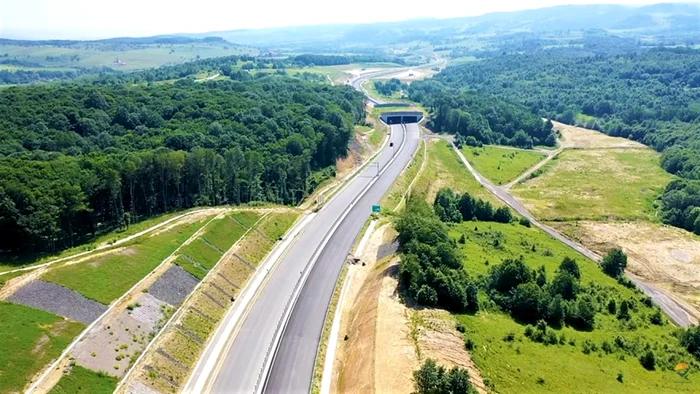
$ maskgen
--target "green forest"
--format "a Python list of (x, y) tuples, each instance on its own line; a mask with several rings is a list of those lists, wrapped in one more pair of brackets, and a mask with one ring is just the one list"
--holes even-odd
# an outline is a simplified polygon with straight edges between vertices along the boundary
[(663, 204), (661, 217), (665, 222), (700, 234), (700, 68), (700, 50), (680, 49), (657, 49), (624, 55), (604, 56), (550, 56), (546, 53), (504, 55), (448, 68), (436, 76), (434, 84), (440, 83), (450, 87), (473, 90), (483, 94), (491, 94), (523, 105), (540, 116), (603, 131), (608, 134), (637, 140), (663, 153), (661, 163), (668, 172), (678, 175), (681, 179), (671, 183), (661, 197)]
[(556, 146), (556, 139), (551, 122), (544, 122), (526, 107), (503, 100), (492, 94), (483, 94), (468, 92), (461, 88), (461, 83), (447, 84), (440, 76), (446, 72), (455, 71), (451, 66), (431, 80), (413, 82), (409, 88), (409, 98), (431, 109), (432, 116), (429, 125), (435, 132), (448, 132), (456, 134), (458, 145), (463, 144), (477, 146), (488, 144), (510, 145), (525, 148), (531, 148), (538, 145)]
[(0, 250), (14, 253), (51, 251), (75, 245), (96, 235), (160, 213), (196, 206), (246, 203), (260, 201), (288, 204), (298, 203), (322, 181), (333, 174), (336, 159), (345, 155), (355, 124), (363, 119), (362, 95), (346, 86), (334, 87), (278, 76), (269, 76), (249, 81), (213, 81), (203, 84), (183, 80), (176, 83), (146, 86), (69, 84), (14, 87), (0, 91), (0, 215)]

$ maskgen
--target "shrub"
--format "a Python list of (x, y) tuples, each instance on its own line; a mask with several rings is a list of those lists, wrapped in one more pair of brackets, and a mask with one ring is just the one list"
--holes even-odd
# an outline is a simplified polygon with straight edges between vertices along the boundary
[(503, 339), (506, 342), (513, 342), (515, 339), (515, 334), (514, 332), (510, 332), (506, 334)]
[(615, 349), (614, 348), (612, 344), (606, 340), (602, 342), (601, 348), (606, 354), (610, 354), (614, 352)]
[(427, 285), (422, 285), (418, 292), (416, 294), (416, 301), (421, 304), (428, 306), (433, 306), (437, 305), (438, 299), (438, 295), (435, 289)]
[(466, 244), (466, 238), (464, 234), (462, 234), (459, 239), (458, 242), (461, 244)]
[(622, 371), (620, 371), (619, 373), (618, 371), (617, 377), (618, 378), (616, 378), (618, 382), (623, 383), (624, 377), (624, 375)]
[(655, 325), (661, 326), (665, 324), (665, 320), (662, 313), (660, 309), (656, 309), (654, 313), (652, 314), (650, 318), (650, 322)]
[(639, 359), (641, 364), (645, 369), (650, 370), (654, 370), (656, 365), (656, 357), (654, 353), (651, 349), (647, 349), (645, 353)]
[(470, 351), (474, 350), (476, 345), (475, 344), (474, 342), (471, 338), (467, 338), (465, 341), (465, 349), (469, 351)]
[(578, 280), (580, 280), (581, 276), (579, 267), (575, 260), (570, 258), (567, 255), (562, 261), (559, 267), (559, 271), (566, 272), (570, 273), (573, 276)]
[(609, 251), (602, 261), (601, 266), (604, 272), (608, 275), (614, 278), (620, 278), (624, 272), (627, 265), (627, 256), (620, 248), (616, 248)]
[(617, 312), (617, 304), (615, 299), (611, 299), (608, 303), (607, 308), (608, 312), (612, 315), (615, 315)]
[(466, 331), (466, 326), (461, 322), (457, 322), (456, 326), (456, 330), (461, 333), (465, 333)]
[(531, 222), (528, 218), (524, 217), (521, 217), (519, 220), (519, 224), (526, 227), (530, 228), (531, 226)]
[(496, 209), (493, 218), (496, 222), (505, 223), (509, 223), (513, 220), (513, 216), (510, 210), (507, 206), (503, 206)]

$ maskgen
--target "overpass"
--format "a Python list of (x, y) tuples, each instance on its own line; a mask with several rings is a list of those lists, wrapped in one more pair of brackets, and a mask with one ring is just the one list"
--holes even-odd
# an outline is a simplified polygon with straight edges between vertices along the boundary
[(418, 111), (394, 111), (382, 113), (380, 116), (383, 122), (390, 125), (394, 124), (417, 123), (421, 121), (423, 117), (423, 113)]

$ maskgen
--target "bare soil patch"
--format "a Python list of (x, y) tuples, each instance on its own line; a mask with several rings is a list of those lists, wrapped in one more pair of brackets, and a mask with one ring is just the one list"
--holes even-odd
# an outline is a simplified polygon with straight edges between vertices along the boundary
[(549, 223), (554, 227), (601, 255), (615, 247), (621, 247), (628, 255), (628, 270), (650, 282), (660, 284), (696, 307), (700, 309), (700, 237), (678, 228), (638, 221), (630, 222), (606, 222), (583, 221), (568, 223)]
[(598, 131), (583, 128), (552, 121), (555, 130), (559, 131), (563, 137), (562, 146), (565, 148), (577, 148), (581, 149), (602, 148), (632, 148), (647, 149), (647, 147), (640, 143), (620, 137), (612, 137)]
[(373, 233), (361, 257), (366, 266), (354, 265), (349, 267), (348, 275), (349, 287), (342, 305), (340, 335), (348, 340), (338, 342), (331, 391), (335, 393), (410, 393), (413, 389), (412, 372), (419, 368), (422, 362), (429, 357), (448, 367), (457, 366), (468, 368), (474, 384), (480, 392), (485, 393), (480, 375), (465, 349), (462, 337), (455, 329), (455, 320), (448, 312), (437, 310), (422, 310), (411, 308), (401, 301), (398, 291), (398, 257), (391, 255), (377, 262), (377, 252), (385, 248), (394, 241), (395, 232), (388, 226), (382, 226)]

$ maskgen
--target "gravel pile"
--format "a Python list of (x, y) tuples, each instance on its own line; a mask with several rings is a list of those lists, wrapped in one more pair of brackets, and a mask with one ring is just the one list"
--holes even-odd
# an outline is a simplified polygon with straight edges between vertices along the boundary
[(174, 265), (162, 275), (155, 282), (148, 291), (152, 295), (156, 298), (173, 306), (178, 306), (183, 300), (193, 289), (199, 281), (198, 279), (187, 272), (179, 266)]
[(44, 310), (69, 318), (73, 320), (89, 324), (94, 321), (107, 310), (107, 306), (92, 300), (86, 298), (80, 294), (72, 290), (59, 285), (39, 280), (36, 280), (25, 285), (7, 299), (8, 301)]
[(388, 256), (397, 252), (399, 246), (398, 242), (390, 242), (392, 243), (388, 243), (380, 245), (377, 250), (377, 257), (376, 257), (378, 261), (382, 259), (387, 256)]

